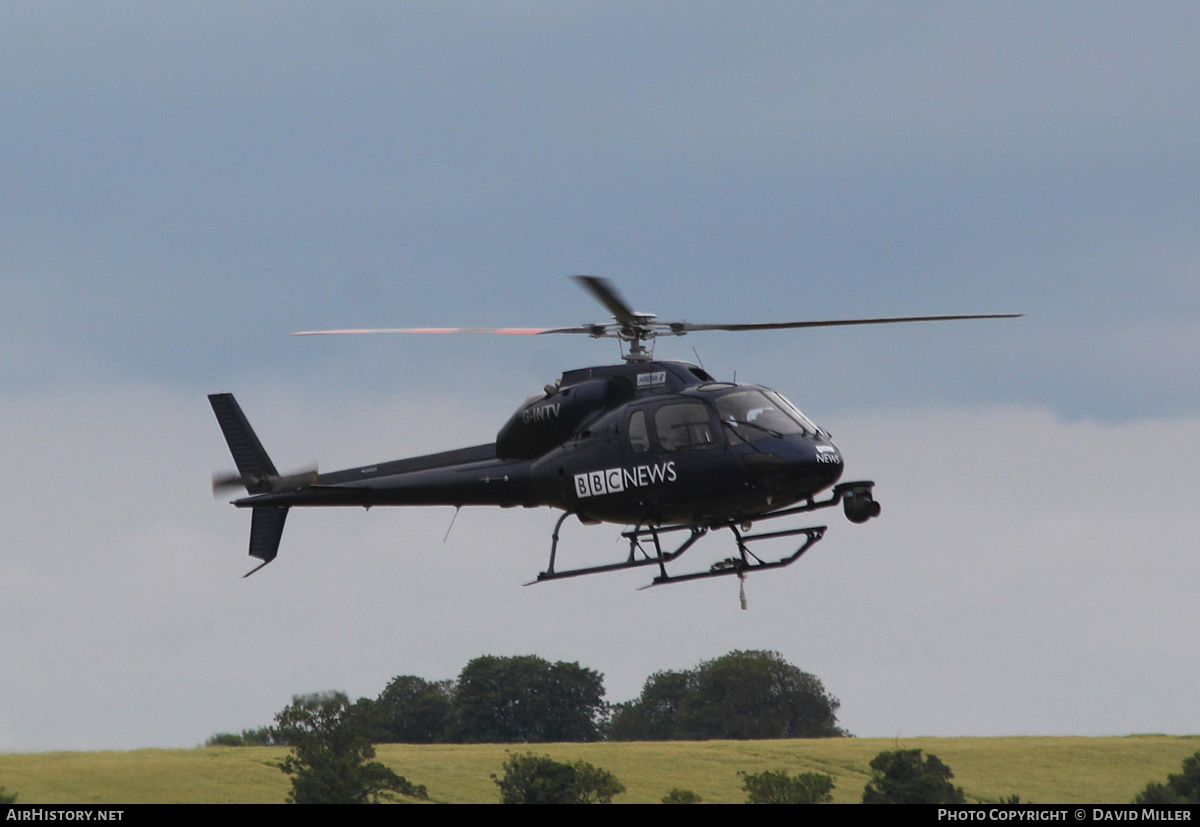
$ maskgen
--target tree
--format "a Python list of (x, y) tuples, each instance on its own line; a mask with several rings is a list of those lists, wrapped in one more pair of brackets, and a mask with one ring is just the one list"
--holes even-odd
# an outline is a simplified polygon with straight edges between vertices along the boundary
[(605, 710), (602, 675), (575, 663), (559, 662), (552, 664), (536, 656), (503, 657), (485, 656), (470, 661), (460, 674), (455, 688), (454, 699), (458, 737), (465, 742), (504, 743), (595, 740), (599, 736), (598, 723)]
[(905, 804), (912, 803), (957, 805), (966, 803), (962, 788), (951, 785), (953, 772), (934, 755), (923, 756), (922, 749), (880, 752), (870, 763), (872, 778), (864, 788), (862, 803), (867, 804)]
[(831, 737), (846, 735), (836, 724), (837, 699), (826, 692), (820, 680), (787, 662), (775, 651), (737, 651), (700, 664), (693, 670), (679, 672), (663, 671), (649, 677), (638, 699), (616, 706), (609, 733), (614, 740), (755, 739)]
[(369, 700), (351, 704), (345, 693), (334, 692), (294, 697), (293, 702), (276, 716), (276, 731), (292, 746), (292, 752), (277, 766), (292, 777), (292, 790), (288, 798), (288, 803), (305, 804), (335, 803), (340, 804), (378, 803), (389, 791), (412, 797), (427, 798), (425, 788), (412, 784), (381, 763), (370, 760), (376, 755), (369, 736), (376, 724), (373, 720), (373, 705)]
[(787, 662), (775, 651), (734, 651), (722, 657), (702, 663), (697, 667), (694, 690), (685, 701), (680, 718), (684, 737), (699, 739), (764, 739), (833, 737), (845, 734), (836, 725), (836, 710), (840, 705), (837, 699), (827, 693), (819, 679)]
[(245, 746), (289, 746), (287, 742), (274, 728), (267, 726), (251, 729), (242, 729), (241, 737)]
[(614, 709), (608, 735), (616, 741), (646, 741), (669, 740), (680, 738), (681, 726), (680, 722), (685, 702), (694, 693), (696, 686), (696, 670), (683, 671), (658, 671), (648, 678), (638, 699), (617, 705)]
[(6, 793), (4, 788), (0, 786), (0, 805), (10, 805), (15, 804), (17, 797), (17, 793)]
[(205, 742), (205, 747), (220, 746), (231, 746), (235, 747), (252, 746), (288, 746), (285, 742), (281, 740), (279, 735), (272, 727), (261, 727), (254, 729), (244, 729), (240, 734), (225, 732), (216, 733)]
[(743, 788), (748, 794), (747, 804), (820, 804), (832, 801), (831, 793), (835, 785), (832, 777), (822, 773), (802, 773), (792, 776), (782, 771), (766, 771), (755, 774), (738, 773), (743, 779)]
[(431, 682), (417, 676), (396, 676), (375, 701), (380, 723), (379, 740), (385, 743), (440, 743), (449, 740), (453, 714), (451, 694), (451, 681)]
[(1154, 806), (1159, 805), (1192, 804), (1200, 804), (1200, 751), (1183, 760), (1180, 774), (1169, 774), (1166, 784), (1151, 782), (1134, 800), (1133, 804)]
[(500, 788), (502, 804), (610, 804), (614, 796), (624, 793), (626, 789), (611, 773), (580, 760), (570, 763), (557, 762), (548, 756), (526, 753), (522, 755), (509, 754), (504, 763), (504, 777), (490, 776)]
[(660, 803), (665, 804), (702, 804), (702, 797), (690, 790), (678, 788), (673, 788), (662, 798)]

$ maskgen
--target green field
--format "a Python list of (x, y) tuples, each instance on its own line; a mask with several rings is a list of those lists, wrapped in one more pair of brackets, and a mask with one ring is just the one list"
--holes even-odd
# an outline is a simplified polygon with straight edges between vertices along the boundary
[[(411, 781), (427, 786), (431, 800), (440, 803), (496, 803), (498, 791), (489, 774), (499, 772), (506, 750), (542, 752), (560, 760), (582, 759), (612, 771), (629, 789), (617, 803), (656, 803), (673, 787), (693, 790), (710, 803), (740, 803), (746, 798), (736, 772), (786, 768), (789, 772), (820, 771), (835, 777), (834, 802), (857, 803), (869, 774), (868, 762), (882, 750), (919, 748), (935, 754), (950, 766), (970, 801), (987, 803), (1017, 793), (1024, 803), (1128, 803), (1150, 781), (1164, 781), (1169, 773), (1178, 772), (1183, 759), (1200, 749), (1200, 737), (1140, 736), (1094, 738), (1064, 737), (861, 739), (506, 745), (382, 745), (377, 757)], [(184, 750), (141, 750), (128, 752), (0, 754), (0, 786), (19, 794), (18, 803), (40, 804), (229, 803), (283, 803), (289, 788), (288, 778), (272, 765), (288, 752), (280, 748), (211, 748)]]

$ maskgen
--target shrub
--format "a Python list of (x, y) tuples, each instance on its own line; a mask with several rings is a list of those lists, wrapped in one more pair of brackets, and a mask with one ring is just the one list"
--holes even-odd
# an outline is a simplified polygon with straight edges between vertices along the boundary
[(835, 787), (833, 777), (820, 773), (802, 773), (791, 777), (786, 771), (766, 771), (756, 774), (738, 773), (743, 779), (743, 789), (748, 793), (747, 804), (814, 804), (827, 803), (832, 800), (831, 792)]
[(1179, 774), (1172, 774), (1168, 776), (1166, 784), (1151, 782), (1134, 800), (1134, 804), (1149, 805), (1200, 804), (1200, 751), (1184, 760)]
[(570, 763), (557, 762), (548, 755), (510, 754), (504, 763), (504, 777), (491, 776), (500, 789), (502, 804), (610, 804), (614, 796), (625, 792), (626, 788), (609, 772), (580, 760)]
[(662, 804), (698, 804), (702, 803), (701, 797), (697, 794), (690, 790), (674, 788), (660, 800)]
[(864, 804), (905, 804), (909, 803), (958, 805), (966, 803), (962, 788), (951, 785), (953, 772), (934, 755), (923, 756), (920, 749), (881, 752), (869, 763), (873, 776), (864, 789), (862, 800)]

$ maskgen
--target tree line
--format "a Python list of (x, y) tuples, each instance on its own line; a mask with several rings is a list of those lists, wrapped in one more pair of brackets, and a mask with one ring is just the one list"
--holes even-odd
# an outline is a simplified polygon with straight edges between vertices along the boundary
[[(405, 799), (428, 800), (427, 787), (409, 781), (375, 759), (372, 737), (374, 708), (365, 700), (352, 704), (343, 692), (298, 697), (276, 716), (275, 731), (291, 745), (291, 753), (276, 766), (291, 777), (290, 804), (375, 803)], [(580, 760), (563, 762), (529, 752), (507, 755), (501, 775), (490, 775), (499, 789), (501, 804), (607, 804), (627, 789), (610, 771)], [(863, 791), (862, 803), (915, 803), (959, 805), (967, 803), (962, 788), (952, 785), (953, 772), (934, 755), (925, 756), (920, 749), (883, 752), (870, 762), (871, 777)], [(739, 772), (749, 804), (818, 804), (831, 802), (835, 779), (828, 774), (809, 772), (792, 775), (783, 770), (752, 773)], [(665, 804), (699, 804), (704, 799), (694, 791), (674, 788), (660, 800)], [(1019, 804), (1018, 796), (1001, 803)]]
[[(292, 747), (288, 756), (275, 766), (292, 778), (287, 803), (303, 804), (376, 803), (405, 799), (428, 800), (426, 786), (411, 782), (376, 760), (372, 740), (376, 711), (367, 699), (352, 704), (344, 693), (327, 693), (298, 697), (276, 716), (275, 732)], [(499, 789), (501, 804), (607, 804), (627, 789), (610, 771), (580, 760), (563, 762), (529, 752), (507, 755), (501, 775), (490, 775)], [(966, 803), (963, 790), (951, 784), (952, 772), (934, 756), (924, 757), (920, 750), (881, 753), (871, 762), (872, 778), (863, 791), (863, 803)], [(801, 773), (793, 776), (782, 770), (750, 774), (739, 772), (750, 804), (817, 804), (831, 802), (835, 779), (826, 773)], [(674, 788), (660, 800), (665, 804), (699, 804), (704, 799), (694, 791)]]
[[(838, 700), (826, 691), (820, 680), (784, 660), (776, 651), (737, 651), (699, 664), (692, 670), (656, 672), (648, 678), (639, 697), (613, 706), (605, 702), (602, 674), (573, 662), (549, 662), (537, 656), (483, 656), (470, 661), (455, 680), (435, 681), (412, 675), (395, 676), (374, 700), (363, 698), (354, 704), (374, 743), (515, 743), (656, 740), (750, 739), (835, 737), (848, 734), (837, 725)], [(290, 745), (280, 727), (264, 727), (239, 733), (218, 733), (208, 740), (207, 745)]]
[[(615, 705), (605, 703), (602, 675), (575, 662), (549, 662), (537, 656), (479, 657), (469, 662), (454, 681), (430, 681), (410, 674), (394, 677), (376, 699), (361, 698), (353, 704), (343, 692), (299, 696), (275, 717), (275, 726), (214, 735), (207, 745), (273, 745), (293, 748), (279, 768), (293, 777), (290, 802), (300, 803), (376, 801), (394, 796), (425, 799), (427, 791), (373, 760), (375, 743), (527, 743), (546, 742), (806, 738), (847, 736), (835, 720), (839, 703), (815, 676), (805, 673), (772, 651), (735, 651), (683, 671), (659, 671), (648, 677), (638, 698)], [(566, 764), (528, 753), (507, 759), (503, 776), (492, 775), (505, 803), (608, 803), (625, 788), (611, 773), (579, 761)], [(880, 753), (870, 764), (872, 776), (863, 791), (863, 803), (965, 804), (963, 789), (952, 784), (953, 772), (936, 757), (916, 749)], [(791, 776), (785, 770), (741, 775), (749, 803), (823, 803), (831, 800), (833, 777), (814, 772)], [(1140, 805), (1200, 803), (1200, 755), (1186, 758), (1180, 773), (1146, 787), (1133, 802)], [(703, 799), (693, 791), (674, 789), (661, 803), (700, 803)], [(0, 803), (11, 803), (16, 797), (0, 788)], [(999, 803), (1021, 804), (1015, 795)]]

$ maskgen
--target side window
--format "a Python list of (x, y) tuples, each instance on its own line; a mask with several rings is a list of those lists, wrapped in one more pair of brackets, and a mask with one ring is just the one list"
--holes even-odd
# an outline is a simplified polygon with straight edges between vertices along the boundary
[(641, 453), (649, 450), (650, 442), (644, 410), (637, 410), (630, 416), (628, 428), (628, 435), (631, 448), (634, 453)]
[(714, 441), (709, 412), (705, 405), (695, 402), (665, 405), (657, 410), (654, 415), (655, 427), (662, 449), (669, 451), (704, 448), (712, 445)]

